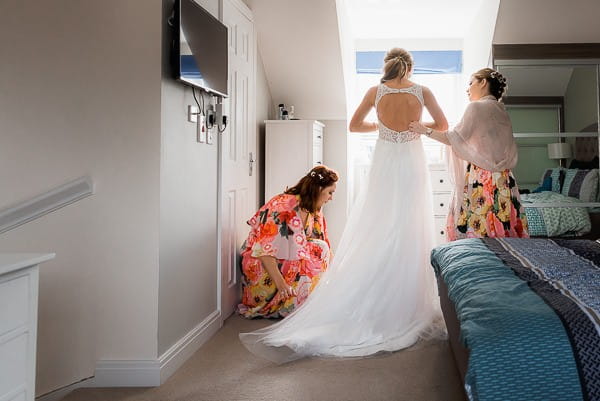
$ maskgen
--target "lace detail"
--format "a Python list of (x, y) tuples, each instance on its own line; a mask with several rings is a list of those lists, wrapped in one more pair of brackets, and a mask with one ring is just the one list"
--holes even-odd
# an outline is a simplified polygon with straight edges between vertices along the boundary
[(383, 84), (379, 84), (377, 92), (375, 102), (375, 108), (376, 108), (381, 98), (385, 95), (393, 93), (406, 93), (414, 95), (418, 99), (422, 106), (424, 105), (424, 101), (422, 89), (422, 86), (415, 84), (409, 87), (405, 88), (391, 88)]
[(420, 136), (420, 134), (410, 131), (406, 131), (398, 132), (390, 129), (379, 122), (379, 139), (390, 142), (397, 143), (402, 143), (407, 142), (418, 139)]
[[(379, 139), (390, 142), (397, 143), (403, 143), (418, 139), (421, 134), (409, 131), (398, 132), (391, 129), (386, 126), (378, 119), (379, 129)], [(392, 93), (408, 93), (414, 95), (423, 106), (424, 104), (423, 94), (421, 86), (415, 84), (410, 87), (398, 89), (399, 88), (391, 88), (383, 84), (379, 84), (375, 101), (375, 107), (376, 109), (380, 100), (384, 95)]]

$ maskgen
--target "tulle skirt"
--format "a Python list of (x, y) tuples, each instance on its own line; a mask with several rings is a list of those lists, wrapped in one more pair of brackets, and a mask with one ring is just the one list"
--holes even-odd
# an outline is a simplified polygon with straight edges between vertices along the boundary
[(393, 351), (412, 346), (418, 339), (444, 335), (434, 276), (429, 260), (434, 236), (431, 190), (424, 152), (420, 139), (402, 143), (388, 142), (378, 139), (368, 179), (351, 211), (337, 251), (330, 267), (322, 276), (320, 282), (302, 306), (280, 322), (252, 333), (240, 333), (240, 339), (251, 352), (277, 363), (282, 363), (307, 356), (336, 357), (358, 357), (371, 355), (383, 351)]

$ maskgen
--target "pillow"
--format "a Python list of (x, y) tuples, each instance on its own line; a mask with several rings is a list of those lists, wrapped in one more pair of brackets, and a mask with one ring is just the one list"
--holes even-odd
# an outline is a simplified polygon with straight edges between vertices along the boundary
[(558, 167), (556, 168), (552, 168), (546, 169), (540, 181), (540, 186), (543, 186), (544, 181), (547, 177), (551, 177), (551, 191), (554, 192), (560, 193), (564, 182), (565, 176), (564, 168)]
[(565, 178), (561, 193), (564, 195), (577, 198), (584, 202), (595, 202), (598, 195), (598, 188), (599, 182), (598, 169), (585, 170), (575, 169), (568, 169), (565, 173)]
[(535, 189), (530, 192), (534, 193), (537, 193), (545, 191), (552, 191), (552, 177), (549, 175), (543, 179), (542, 185)]

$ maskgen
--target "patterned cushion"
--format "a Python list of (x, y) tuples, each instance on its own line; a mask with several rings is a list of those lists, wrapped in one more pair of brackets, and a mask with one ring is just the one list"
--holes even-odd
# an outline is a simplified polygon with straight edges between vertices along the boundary
[(572, 197), (577, 198), (584, 202), (595, 202), (597, 198), (599, 181), (598, 169), (585, 170), (575, 169), (568, 169), (565, 173), (565, 179), (561, 190), (561, 194)]
[(546, 169), (540, 181), (540, 186), (542, 186), (547, 177), (551, 177), (552, 187), (551, 191), (554, 192), (561, 193), (561, 191), (565, 177), (565, 169), (559, 167), (556, 168), (552, 168)]

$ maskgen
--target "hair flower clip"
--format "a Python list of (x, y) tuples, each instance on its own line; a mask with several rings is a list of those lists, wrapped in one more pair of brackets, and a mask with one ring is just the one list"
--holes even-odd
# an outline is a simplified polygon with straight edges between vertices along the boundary
[(324, 179), (324, 176), (320, 173), (318, 173), (314, 171), (313, 171), (311, 172), (310, 172), (309, 176), (313, 178), (318, 176), (319, 181)]

